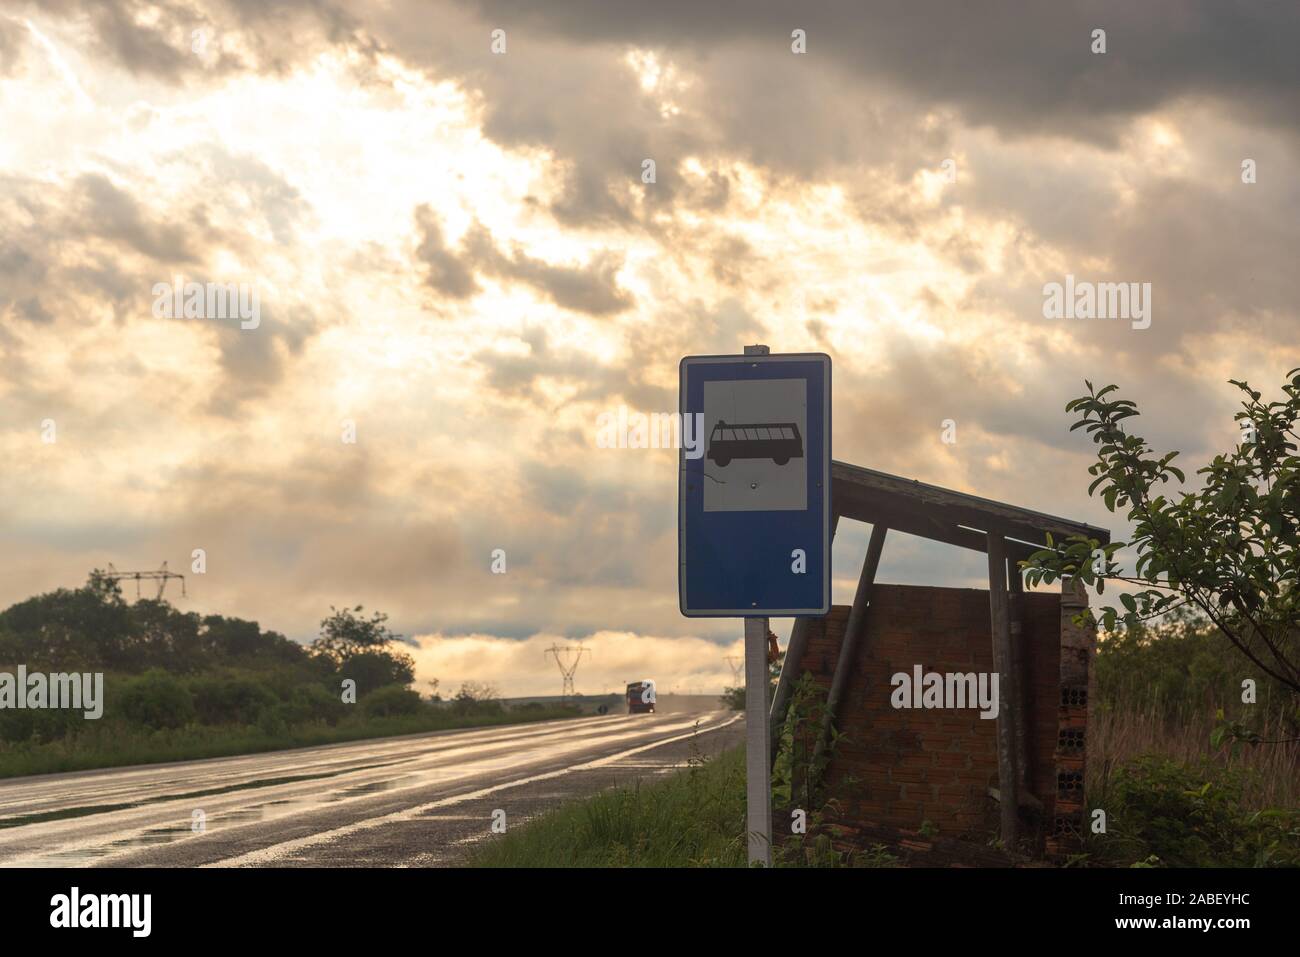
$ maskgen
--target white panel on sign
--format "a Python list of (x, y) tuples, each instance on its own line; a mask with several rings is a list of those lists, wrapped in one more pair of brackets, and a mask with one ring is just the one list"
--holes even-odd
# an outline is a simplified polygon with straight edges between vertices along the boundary
[(732, 380), (705, 381), (703, 393), (705, 434), (706, 439), (703, 511), (757, 511), (802, 510), (807, 508), (807, 462), (805, 444), (807, 429), (807, 380), (802, 378), (782, 379)]

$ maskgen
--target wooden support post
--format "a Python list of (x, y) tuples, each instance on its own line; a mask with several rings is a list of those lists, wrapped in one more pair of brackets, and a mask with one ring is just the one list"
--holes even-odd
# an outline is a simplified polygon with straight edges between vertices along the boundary
[[(772, 761), (776, 759), (778, 741), (793, 691), (793, 685), (799, 680), (801, 662), (807, 646), (809, 623), (809, 618), (796, 618), (792, 627), (791, 635), (782, 664), (782, 668), (773, 698), (769, 722), (772, 741)], [(832, 513), (830, 534), (833, 541), (840, 517), (838, 513)]]
[(1033, 774), (1031, 765), (1030, 742), (1034, 740), (1034, 726), (1033, 717), (1028, 707), (1027, 637), (1025, 633), (1025, 606), (1023, 580), (1015, 557), (1008, 554), (1007, 561), (1009, 590), (1010, 634), (1012, 667), (1015, 677), (1015, 690), (1014, 709), (1017, 717), (1016, 726), (1016, 767), (1021, 799), (1025, 800), (1032, 791)]
[(987, 535), (987, 548), (990, 592), (990, 614), (994, 667), (999, 676), (999, 694), (997, 724), (997, 750), (1001, 839), (1006, 850), (1014, 852), (1018, 835), (1019, 791), (1016, 763), (1016, 728), (1018, 717), (1013, 703), (1016, 699), (1015, 674), (1012, 663), (1007, 584), (1006, 545), (1001, 535), (989, 531)]
[(865, 630), (867, 610), (888, 527), (877, 523), (872, 528), (866, 555), (854, 599), (846, 625), (844, 637), (828, 696), (825, 716), (814, 754), (814, 766), (823, 752), (854, 665), (857, 646)]

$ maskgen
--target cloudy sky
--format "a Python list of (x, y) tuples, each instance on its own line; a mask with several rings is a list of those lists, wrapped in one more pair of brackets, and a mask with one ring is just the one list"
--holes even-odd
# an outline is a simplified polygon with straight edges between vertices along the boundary
[[(579, 668), (578, 689), (594, 693), (649, 674), (665, 689), (713, 691), (729, 681), (739, 623), (682, 619), (676, 603), (675, 452), (597, 448), (601, 412), (675, 410), (678, 359), (764, 341), (775, 351), (826, 351), (835, 362), (834, 455), (839, 459), (1123, 530), (1086, 492), (1089, 449), (1061, 408), (1089, 379), (1116, 383), (1144, 409), (1144, 435), (1193, 464), (1236, 441), (1230, 376), (1273, 390), (1297, 360), (1300, 226), (1300, 8), (1289, 4), (1190, 2), (1009, 4), (697, 2), (332, 2), (328, 0), (0, 0), (0, 605), (83, 580), (91, 567), (188, 569), (194, 548), (208, 556), (178, 607), (243, 616), (305, 641), (332, 604), (382, 609), (417, 642), (420, 679), (492, 679), (507, 694), (556, 692), (559, 676), (541, 650), (554, 641), (585, 640), (594, 655)], [(1151, 283), (1152, 322), (1043, 318), (1043, 287), (1065, 278)], [(983, 558), (899, 536), (886, 544), (883, 581), (979, 586)], [(180, 281), (256, 287), (261, 322), (156, 315), (154, 286)], [(848, 523), (836, 540), (836, 600), (848, 600), (868, 529)], [(505, 550), (507, 573), (491, 574), (492, 550)]]

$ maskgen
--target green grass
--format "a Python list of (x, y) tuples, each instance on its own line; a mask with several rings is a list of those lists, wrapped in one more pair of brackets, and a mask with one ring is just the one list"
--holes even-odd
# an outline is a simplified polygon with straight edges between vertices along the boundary
[[(707, 761), (693, 759), (685, 770), (616, 789), (560, 807), (491, 840), (472, 854), (471, 867), (745, 867), (745, 757), (740, 747)], [(1300, 866), (1300, 814), (1284, 805), (1256, 807), (1245, 798), (1259, 769), (1218, 767), (1213, 761), (1170, 756), (1162, 758), (1131, 758), (1116, 765), (1098, 805), (1107, 809), (1109, 834), (1091, 838), (1073, 863), (1100, 866)], [(848, 854), (835, 850), (825, 833), (818, 834), (816, 812), (808, 820), (814, 835), (803, 839), (786, 835), (773, 854), (777, 867), (897, 867), (895, 853), (881, 845)]]
[(1107, 831), (1103, 834), (1087, 833), (1083, 861), (1109, 866), (1243, 867), (1300, 867), (1300, 810), (1284, 803), (1273, 807), (1253, 807), (1248, 795), (1260, 793), (1260, 770), (1249, 765), (1233, 767), (1209, 757), (1189, 761), (1161, 755), (1147, 755), (1127, 761), (1106, 778), (1100, 791), (1089, 795), (1090, 805), (1107, 811)]
[[(604, 792), (586, 800), (565, 805), (497, 838), (476, 851), (467, 863), (477, 867), (744, 867), (748, 864), (745, 831), (745, 751), (738, 746), (708, 761), (693, 757), (687, 768), (667, 776)], [(898, 862), (880, 845), (851, 857), (832, 850), (825, 836), (808, 840), (787, 838), (773, 855), (777, 867), (835, 866), (892, 867)]]
[(472, 867), (617, 867), (745, 866), (745, 856), (744, 749), (733, 749), (709, 761), (693, 760), (687, 769), (662, 778), (608, 791), (586, 800), (564, 806), (491, 841), (471, 858)]
[(445, 730), (527, 723), (579, 716), (573, 710), (556, 708), (461, 716), (435, 710), (420, 715), (347, 719), (333, 726), (317, 723), (268, 732), (249, 725), (220, 726), (190, 725), (182, 728), (150, 730), (124, 722), (107, 719), (88, 723), (76, 736), (40, 743), (25, 742), (0, 744), (0, 778), (219, 757)]

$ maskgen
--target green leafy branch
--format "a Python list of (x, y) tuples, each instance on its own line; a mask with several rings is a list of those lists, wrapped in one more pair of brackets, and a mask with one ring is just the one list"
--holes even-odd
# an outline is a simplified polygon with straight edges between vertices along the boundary
[[(1088, 394), (1069, 401), (1065, 411), (1082, 415), (1070, 430), (1085, 429), (1097, 447), (1089, 495), (1099, 495), (1110, 512), (1122, 512), (1134, 527), (1130, 541), (1105, 544), (1079, 535), (1058, 543), (1048, 536), (1047, 546), (1021, 563), (1027, 585), (1074, 577), (1102, 595), (1107, 578), (1141, 586), (1141, 591), (1120, 594), (1119, 607), (1103, 607), (1100, 622), (1111, 631), (1119, 621), (1130, 627), (1188, 604), (1201, 610), (1247, 659), (1295, 692), (1300, 693), (1300, 662), (1296, 649), (1300, 627), (1300, 460), (1296, 454), (1300, 416), (1300, 370), (1288, 371), (1282, 400), (1268, 402), (1244, 381), (1230, 380), (1243, 394), (1242, 409), (1233, 416), (1243, 429), (1240, 443), (1195, 472), (1204, 482), (1199, 490), (1162, 491), (1170, 482), (1186, 485), (1186, 474), (1172, 463), (1179, 452), (1158, 453), (1140, 436), (1129, 432), (1124, 423), (1140, 414), (1134, 402), (1114, 396), (1116, 384), (1097, 389), (1087, 381)], [(1133, 575), (1122, 575), (1113, 558), (1123, 548), (1137, 553)]]

